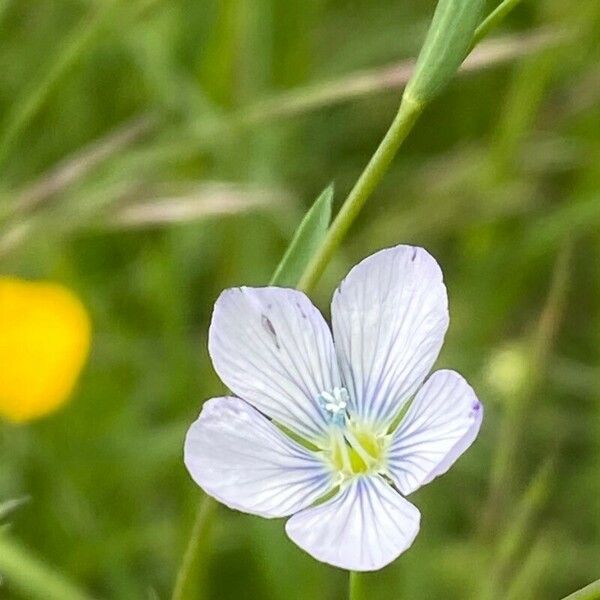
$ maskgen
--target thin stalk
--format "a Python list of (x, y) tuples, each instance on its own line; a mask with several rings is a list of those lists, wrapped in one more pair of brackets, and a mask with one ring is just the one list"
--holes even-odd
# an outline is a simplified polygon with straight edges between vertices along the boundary
[(571, 594), (562, 600), (600, 600), (600, 579)]
[(5, 534), (0, 534), (0, 572), (15, 590), (19, 590), (27, 598), (43, 600), (91, 600), (90, 596), (80, 590), (72, 583), (37, 559), (31, 556), (29, 552)]
[(364, 578), (362, 573), (354, 571), (349, 571), (349, 600), (365, 600), (367, 596), (364, 589)]
[(484, 20), (475, 31), (470, 49), (473, 49), (483, 38), (487, 36), (489, 32), (497, 26), (522, 0), (503, 0)]
[(388, 131), (362, 174), (346, 199), (331, 226), (324, 241), (310, 261), (301, 278), (297, 288), (303, 291), (307, 291), (313, 288), (365, 203), (384, 175), (402, 143), (406, 138), (425, 106), (406, 98), (402, 102), (399, 110)]
[(72, 184), (83, 177), (93, 169), (105, 161), (136, 142), (155, 127), (158, 120), (154, 115), (146, 114), (127, 121), (110, 132), (62, 160), (50, 170), (29, 185), (21, 192), (17, 196), (11, 211), (11, 216), (20, 215), (34, 211), (41, 205), (62, 192)]
[(551, 537), (547, 531), (539, 535), (532, 545), (531, 549), (516, 568), (516, 573), (513, 577), (503, 597), (503, 600), (519, 600), (530, 597), (539, 597), (539, 587), (544, 577), (550, 561), (555, 552)]
[(192, 591), (197, 573), (200, 560), (205, 554), (206, 548), (206, 542), (212, 522), (212, 516), (217, 504), (215, 500), (205, 494), (198, 507), (195, 520), (190, 538), (177, 576), (175, 585), (172, 596), (172, 600), (187, 600), (193, 598), (196, 600), (201, 600), (202, 595), (201, 591), (193, 594)]
[(497, 529), (499, 521), (504, 517), (504, 510), (513, 495), (521, 440), (526, 426), (529, 412), (535, 401), (545, 377), (553, 351), (559, 328), (564, 314), (570, 278), (570, 262), (572, 254), (572, 242), (568, 239), (563, 245), (556, 260), (549, 292), (531, 341), (530, 360), (527, 386), (519, 397), (514, 399), (508, 407), (501, 426), (497, 448), (492, 468), (490, 490), (487, 507), (484, 514), (482, 534), (486, 535)]
[[(345, 201), (330, 228), (322, 244), (310, 261), (299, 282), (298, 289), (308, 292), (315, 285), (365, 203), (386, 172), (391, 162), (425, 107), (425, 105), (414, 101), (409, 96), (405, 95), (396, 116), (384, 138)], [(475, 31), (469, 53), (477, 44), (491, 29), (499, 24), (520, 0), (504, 0), (482, 23)]]
[[(372, 69), (352, 72), (348, 75), (335, 79), (292, 89), (255, 102), (232, 113), (229, 117), (237, 127), (245, 127), (254, 126), (262, 123), (304, 114), (329, 106), (368, 96), (382, 91), (402, 89), (410, 79), (414, 71), (414, 60), (408, 59), (403, 61)], [(482, 43), (480, 47), (467, 57), (458, 72), (461, 76), (483, 70), (531, 54), (560, 42), (564, 37), (558, 32), (542, 29), (523, 35), (507, 35)], [(199, 137), (215, 135), (227, 126), (222, 119), (201, 123), (194, 129)]]
[(515, 570), (518, 557), (532, 535), (534, 524), (546, 502), (551, 490), (552, 480), (555, 473), (556, 453), (544, 462), (529, 484), (518, 503), (496, 546), (493, 562), (482, 592), (478, 597), (482, 600), (493, 600), (505, 596), (509, 578)]

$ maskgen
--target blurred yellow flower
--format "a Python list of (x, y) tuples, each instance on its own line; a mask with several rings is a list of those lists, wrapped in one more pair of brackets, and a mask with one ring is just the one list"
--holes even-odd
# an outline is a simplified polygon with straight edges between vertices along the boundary
[(0, 416), (14, 422), (25, 422), (47, 414), (59, 408), (68, 398), (75, 384), (89, 352), (91, 329), (90, 319), (82, 303), (71, 291), (57, 284), (46, 282), (30, 282), (10, 277), (0, 277)]

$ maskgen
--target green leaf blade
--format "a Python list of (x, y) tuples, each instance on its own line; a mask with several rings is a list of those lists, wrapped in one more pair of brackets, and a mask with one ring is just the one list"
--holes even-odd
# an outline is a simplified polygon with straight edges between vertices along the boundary
[(404, 92), (404, 98), (418, 104), (424, 104), (428, 102), (441, 91), (454, 75), (471, 47), (474, 34), (482, 16), (485, 0), (439, 0), (426, 38), (418, 58), (414, 73)]
[(312, 256), (323, 240), (328, 230), (332, 214), (332, 205), (334, 193), (334, 188), (331, 184), (320, 195), (306, 214), (295, 233), (282, 259), (276, 269), (269, 285), (284, 287), (295, 287)]

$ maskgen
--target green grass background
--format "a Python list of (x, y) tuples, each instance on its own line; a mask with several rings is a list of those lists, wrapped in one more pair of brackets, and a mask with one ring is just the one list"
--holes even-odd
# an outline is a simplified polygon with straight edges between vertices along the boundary
[[(416, 56), (435, 4), (427, 0), (1, 0), (0, 13), (0, 273), (58, 280), (75, 289), (89, 308), (94, 324), (93, 353), (70, 405), (45, 420), (21, 428), (0, 423), (0, 501), (27, 496), (28, 501), (4, 522), (30, 552), (101, 599), (168, 598), (201, 495), (182, 466), (182, 440), (205, 399), (221, 392), (206, 350), (207, 327), (214, 298), (225, 286), (266, 283), (303, 213), (322, 189), (334, 180), (338, 206), (380, 140), (397, 107), (401, 91), (372, 88), (367, 96), (281, 115), (282, 94)], [(314, 299), (326, 313), (332, 290), (351, 265), (379, 248), (408, 242), (429, 248), (443, 266), (450, 297), (451, 326), (439, 365), (456, 368), (472, 382), (487, 410), (479, 440), (448, 474), (410, 497), (422, 511), (422, 529), (413, 547), (389, 567), (367, 578), (370, 599), (557, 599), (600, 576), (600, 222), (599, 5), (593, 0), (525, 0), (493, 36), (505, 47), (540, 31), (567, 34), (565, 39), (519, 58), (459, 77), (426, 111), (315, 292)], [(315, 562), (285, 538), (282, 521), (265, 521), (219, 507), (198, 575), (198, 599), (318, 600), (344, 598), (346, 573)], [(47, 175), (60, 164), (87, 165), (89, 146), (124, 126), (130, 135), (132, 119), (140, 127), (133, 142), (109, 149), (104, 158), (52, 190)], [(124, 209), (142, 204), (147, 221), (137, 228), (126, 223)], [(167, 217), (157, 218), (145, 204), (165, 200)], [(23, 598), (3, 579), (0, 598)], [(171, 211), (184, 198), (191, 213)]]

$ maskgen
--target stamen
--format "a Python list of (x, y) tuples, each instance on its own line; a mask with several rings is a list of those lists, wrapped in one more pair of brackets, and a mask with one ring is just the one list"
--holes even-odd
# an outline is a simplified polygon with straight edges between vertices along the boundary
[(349, 397), (347, 390), (342, 387), (335, 387), (332, 392), (324, 391), (318, 395), (317, 400), (319, 404), (330, 416), (332, 422), (339, 425), (343, 424), (347, 413), (346, 410), (348, 405)]

